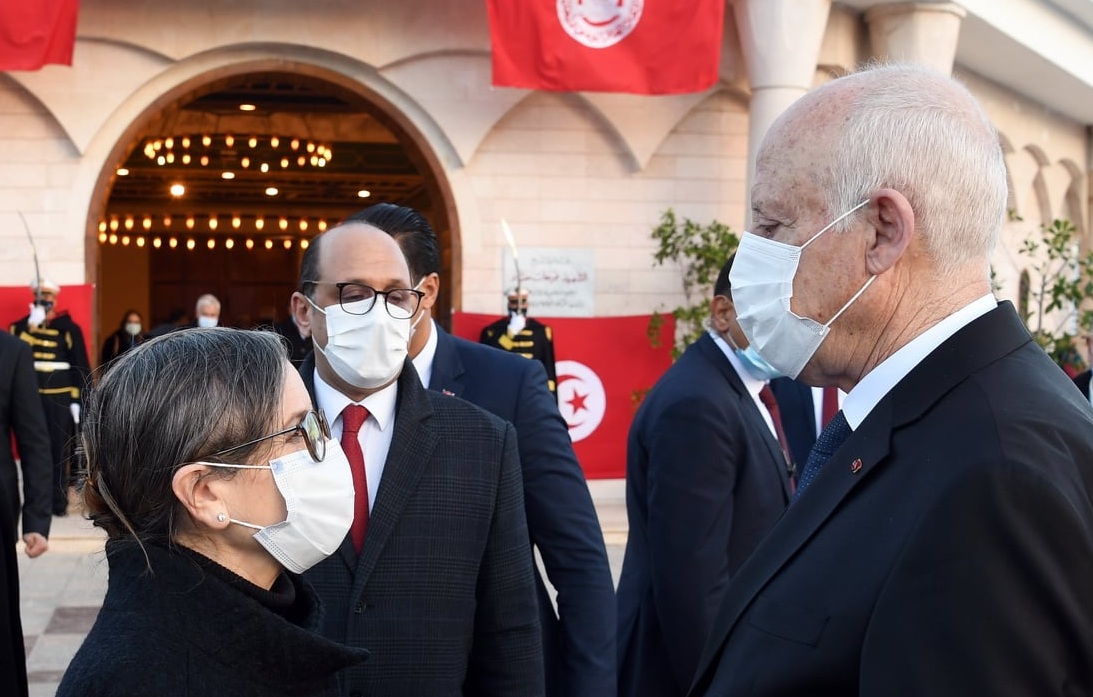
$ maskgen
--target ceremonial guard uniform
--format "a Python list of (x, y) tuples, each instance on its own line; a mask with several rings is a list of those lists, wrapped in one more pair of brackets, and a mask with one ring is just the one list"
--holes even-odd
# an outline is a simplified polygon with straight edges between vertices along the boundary
[(72, 405), (81, 405), (82, 391), (89, 378), (90, 368), (82, 331), (66, 312), (61, 312), (34, 327), (28, 324), (28, 315), (10, 326), (11, 333), (31, 346), (40, 394), (49, 432), (54, 469), (53, 486), (53, 513), (62, 516), (67, 508), (67, 490), (69, 483), (68, 465), (73, 449), (77, 424)]
[(510, 318), (502, 318), (484, 328), (480, 336), (480, 343), (500, 348), (541, 362), (546, 370), (549, 390), (556, 394), (556, 374), (554, 348), (551, 328), (532, 318), (524, 318), (524, 326), (514, 333), (510, 333)]

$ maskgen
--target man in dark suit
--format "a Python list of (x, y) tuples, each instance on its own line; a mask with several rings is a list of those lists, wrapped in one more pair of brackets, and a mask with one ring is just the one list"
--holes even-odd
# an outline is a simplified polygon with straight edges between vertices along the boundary
[(612, 697), (616, 692), (614, 587), (600, 524), (582, 471), (574, 453), (566, 424), (547, 386), (543, 367), (537, 362), (449, 335), (430, 316), (440, 288), (440, 255), (436, 235), (426, 219), (414, 209), (390, 204), (378, 204), (348, 218), (383, 229), (397, 240), (408, 261), (414, 285), (424, 292), (409, 350), (418, 374), (429, 389), (460, 397), (512, 423), (516, 428), (524, 486), (524, 496), (530, 542), (538, 548), (548, 579), (557, 592), (557, 613), (541, 576), (536, 573), (548, 697)]
[(691, 695), (1002, 695), (1031, 696), (1093, 694), (1093, 410), (1030, 336), (1014, 309), (992, 297), (988, 262), (1006, 216), (1007, 184), (1004, 158), (995, 130), (969, 91), (948, 77), (914, 65), (880, 66), (832, 81), (799, 99), (774, 123), (758, 153), (754, 185), (752, 230), (742, 237), (732, 280), (741, 325), (761, 355), (785, 374), (815, 385), (836, 385), (848, 392), (841, 411), (823, 431), (802, 473), (795, 501), (732, 580), (703, 655)]
[(746, 340), (737, 324), (727, 281), (731, 260), (720, 272), (714, 290), (708, 332), (690, 346), (646, 395), (630, 429), (627, 452), (627, 507), (629, 534), (618, 590), (620, 697), (681, 697), (690, 685), (705, 640), (729, 580), (782, 513), (791, 493), (789, 465), (776, 436), (777, 409), (769, 409), (762, 399), (773, 399), (765, 381), (771, 377), (751, 362)]
[[(7, 695), (26, 695), (28, 690), (19, 598), (19, 577), (15, 546), (20, 509), (19, 472), (21, 468), (23, 489), (22, 536), (28, 556), (37, 557), (47, 550), (51, 519), (51, 495), (52, 469), (50, 440), (41, 405), (31, 350), (27, 344), (5, 333), (0, 333), (0, 591), (4, 592), (0, 610), (0, 693)], [(19, 451), (19, 467), (11, 446), (13, 437)]]
[(426, 695), (543, 696), (542, 650), (514, 427), (460, 399), (424, 389), (407, 356), (411, 317), (416, 313), (422, 292), (411, 288), (409, 269), (398, 245), (387, 233), (360, 223), (344, 223), (313, 240), (302, 261), (300, 292), (293, 293), (293, 310), (300, 328), (313, 337), (315, 350), (300, 370), (317, 406), (325, 411), (354, 468), (357, 514), (350, 534), (337, 552), (306, 573), (325, 603), (323, 635), (371, 651), (370, 661), (341, 675), (341, 694), (368, 697)]

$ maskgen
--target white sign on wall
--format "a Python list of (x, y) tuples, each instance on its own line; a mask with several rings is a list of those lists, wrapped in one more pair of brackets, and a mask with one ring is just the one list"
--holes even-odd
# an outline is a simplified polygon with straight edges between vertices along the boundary
[[(594, 317), (594, 250), (585, 248), (531, 247), (519, 247), (518, 254), (521, 286), (529, 291), (529, 317)], [(507, 292), (517, 286), (516, 266), (510, 248), (502, 247), (503, 292)], [(504, 307), (503, 297), (499, 304)]]

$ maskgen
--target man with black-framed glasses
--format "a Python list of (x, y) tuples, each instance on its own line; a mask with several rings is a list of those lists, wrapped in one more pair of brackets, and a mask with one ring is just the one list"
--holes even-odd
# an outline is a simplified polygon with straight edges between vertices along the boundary
[(342, 695), (493, 695), (541, 697), (544, 691), (542, 648), (515, 433), (509, 424), (457, 398), (425, 390), (408, 357), (408, 345), (423, 292), (412, 286), (407, 263), (397, 243), (388, 234), (366, 224), (347, 222), (315, 238), (303, 257), (299, 292), (292, 294), (292, 309), (299, 328), (313, 337), (314, 351), (299, 369), (317, 407), (329, 417), (333, 437), (339, 438), (353, 468), (356, 505), (354, 524), (338, 552), (306, 573), (327, 607), (320, 631), (332, 639), (371, 650), (368, 663), (345, 671), (340, 684)]

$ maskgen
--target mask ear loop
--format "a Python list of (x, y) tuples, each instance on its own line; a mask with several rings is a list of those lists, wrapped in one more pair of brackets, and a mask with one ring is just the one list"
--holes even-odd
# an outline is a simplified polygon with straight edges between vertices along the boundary
[(802, 250), (809, 245), (824, 233), (849, 216), (870, 202), (868, 198), (867, 198), (854, 207), (839, 216), (815, 234), (800, 247)]

